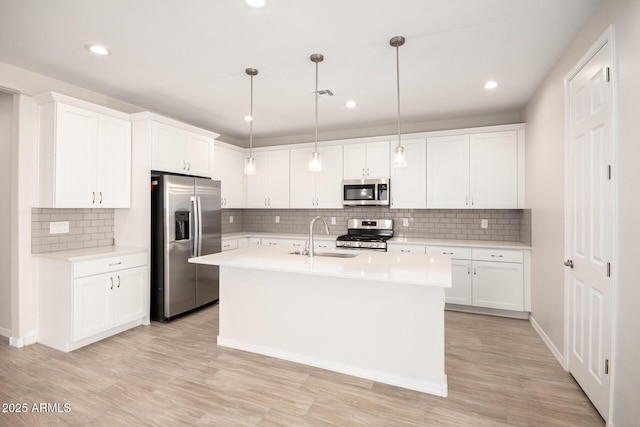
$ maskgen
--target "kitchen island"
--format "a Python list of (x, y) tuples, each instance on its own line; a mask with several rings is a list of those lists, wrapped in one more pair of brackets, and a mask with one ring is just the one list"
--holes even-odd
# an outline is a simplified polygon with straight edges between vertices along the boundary
[(444, 369), (444, 289), (451, 286), (451, 263), (448, 256), (405, 254), (383, 252), (338, 250), (327, 253), (317, 252), (315, 258), (291, 253), (291, 248), (259, 246), (193, 258), (189, 262), (220, 266), (220, 319), (218, 345), (288, 360), (397, 386), (441, 396), (447, 396), (447, 381)]

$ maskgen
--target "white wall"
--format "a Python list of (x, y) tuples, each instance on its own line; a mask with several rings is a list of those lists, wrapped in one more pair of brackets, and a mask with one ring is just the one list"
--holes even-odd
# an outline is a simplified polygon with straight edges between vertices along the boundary
[[(11, 241), (9, 237), (11, 232), (11, 211), (5, 207), (5, 212), (0, 217), (0, 257), (0, 335), (8, 337), (11, 335)], [(0, 91), (0, 199), (6, 203), (11, 200), (12, 167), (11, 163), (12, 141), (13, 94)]]
[(614, 404), (611, 413), (611, 420), (615, 426), (635, 426), (640, 418), (640, 341), (638, 330), (640, 315), (637, 304), (640, 299), (637, 268), (637, 246), (640, 241), (640, 175), (637, 171), (640, 160), (637, 118), (640, 111), (640, 57), (638, 50), (640, 35), (640, 2), (636, 0), (606, 0), (551, 70), (524, 111), (523, 118), (527, 123), (526, 180), (527, 208), (532, 209), (532, 317), (561, 354), (565, 356), (564, 341), (563, 225), (564, 113), (564, 99), (563, 80), (565, 75), (579, 60), (609, 25), (615, 24), (615, 40), (618, 56), (618, 66), (614, 73), (614, 81), (618, 88), (619, 148), (617, 170), (619, 210), (618, 224), (619, 234), (618, 257), (614, 273), (616, 284), (614, 315), (616, 321), (614, 359), (612, 364)]

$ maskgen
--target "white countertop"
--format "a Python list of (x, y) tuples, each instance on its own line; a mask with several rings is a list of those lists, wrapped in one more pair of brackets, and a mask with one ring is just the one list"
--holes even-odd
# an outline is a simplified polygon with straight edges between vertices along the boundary
[(147, 252), (147, 248), (124, 246), (119, 246), (107, 246), (59, 251), (54, 252), (33, 254), (35, 256), (68, 261), (84, 261), (94, 259), (103, 258), (111, 256), (117, 256), (143, 252)]
[[(498, 249), (508, 249), (531, 250), (531, 246), (520, 242), (498, 241), (476, 240), (435, 239), (429, 238), (418, 238), (394, 237), (387, 242), (392, 243), (416, 245), (445, 246)], [(254, 237), (261, 238), (274, 238), (289, 239), (308, 240), (308, 234), (284, 233), (256, 232), (237, 232), (233, 233), (224, 233), (221, 240), (244, 238)], [(327, 235), (316, 232), (314, 235), (314, 241), (334, 241), (340, 235), (336, 234)]]
[(312, 258), (306, 256), (289, 254), (291, 248), (275, 246), (257, 246), (188, 259), (192, 263), (236, 267), (250, 269), (287, 272), (363, 280), (381, 281), (408, 284), (447, 287), (451, 287), (451, 266), (450, 257), (442, 255), (432, 256), (405, 253), (401, 254), (385, 252), (369, 251), (333, 250), (333, 252), (357, 253), (357, 257), (343, 258), (316, 256)]

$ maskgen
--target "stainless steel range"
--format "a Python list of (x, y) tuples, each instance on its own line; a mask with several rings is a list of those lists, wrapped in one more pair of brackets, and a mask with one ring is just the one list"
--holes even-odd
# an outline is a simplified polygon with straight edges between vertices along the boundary
[(348, 233), (337, 237), (336, 242), (336, 247), (370, 249), (387, 251), (387, 240), (393, 237), (393, 220), (389, 219), (349, 219), (347, 223)]

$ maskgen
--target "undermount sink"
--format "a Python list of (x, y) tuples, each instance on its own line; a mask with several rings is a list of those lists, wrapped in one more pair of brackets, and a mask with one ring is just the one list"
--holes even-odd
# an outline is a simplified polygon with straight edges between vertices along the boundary
[[(324, 257), (349, 258), (352, 258), (358, 256), (358, 253), (350, 252), (325, 252), (315, 251), (313, 256)], [(288, 252), (288, 254), (297, 255), (308, 256), (308, 252), (303, 250), (296, 250), (294, 251)]]

